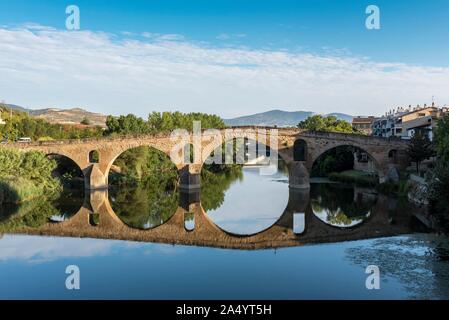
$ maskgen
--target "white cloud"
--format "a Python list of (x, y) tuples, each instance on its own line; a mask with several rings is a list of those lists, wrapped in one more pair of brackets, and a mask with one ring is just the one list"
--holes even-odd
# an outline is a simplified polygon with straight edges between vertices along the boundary
[(214, 112), (226, 117), (263, 111), (276, 107), (291, 110), (305, 109), (324, 113), (336, 111), (354, 114), (379, 114), (392, 107), (402, 105), (428, 103), (434, 94), (441, 103), (449, 103), (449, 68), (409, 65), (400, 63), (376, 62), (367, 58), (351, 56), (347, 53), (320, 55), (287, 51), (257, 50), (246, 48), (223, 48), (189, 41), (178, 35), (142, 34), (143, 41), (129, 38), (120, 39), (115, 35), (89, 31), (71, 32), (33, 25), (14, 29), (0, 28), (0, 99), (30, 107), (64, 107), (79, 106), (106, 113), (119, 114), (132, 112), (144, 116), (151, 110), (172, 110)]
[(110, 240), (86, 238), (79, 238), (40, 236), (18, 235), (4, 235), (0, 240), (0, 262), (4, 261), (17, 260), (35, 264), (43, 263), (65, 258), (84, 258), (96, 256), (105, 256), (114, 254), (122, 251), (141, 250), (146, 254), (162, 254), (166, 255), (181, 254), (184, 252), (181, 246), (175, 247), (170, 244), (156, 244), (156, 245), (140, 242), (136, 242), (116, 240)]
[(114, 241), (91, 239), (67, 238), (59, 238), (17, 235), (5, 235), (0, 242), (0, 261), (7, 261), (12, 259), (25, 261), (29, 263), (39, 263), (64, 258), (87, 257), (108, 254), (115, 247), (123, 243), (119, 241)]

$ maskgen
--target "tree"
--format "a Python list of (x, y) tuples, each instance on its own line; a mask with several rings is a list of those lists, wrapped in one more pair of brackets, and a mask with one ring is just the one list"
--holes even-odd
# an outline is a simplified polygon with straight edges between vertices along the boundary
[(430, 211), (437, 219), (441, 225), (447, 229), (449, 226), (449, 200), (447, 196), (449, 193), (449, 115), (448, 115), (439, 120), (437, 128), (435, 130), (435, 136), (434, 140), (437, 157), (437, 164), (434, 170), (430, 174), (428, 178), (428, 198)]
[(90, 120), (86, 117), (85, 116), (81, 122), (81, 124), (86, 125), (90, 125), (91, 124)]
[(416, 170), (418, 174), (419, 172), (420, 164), (422, 161), (431, 157), (435, 154), (433, 146), (427, 134), (426, 134), (421, 131), (416, 131), (411, 140), (411, 143), (407, 151), (408, 154), (412, 161), (416, 163)]
[(225, 127), (223, 120), (219, 117), (215, 115), (211, 115), (203, 113), (182, 113), (177, 111), (175, 112), (153, 112), (149, 114), (147, 121), (132, 114), (118, 117), (108, 116), (106, 122), (107, 128), (106, 134), (138, 134), (149, 133), (168, 132), (175, 129), (183, 129), (192, 130), (194, 121), (200, 121), (203, 129), (213, 128), (220, 129)]
[(334, 116), (330, 116), (314, 115), (298, 123), (298, 128), (313, 131), (337, 132), (344, 133), (355, 133), (357, 132), (350, 123), (344, 120), (341, 120)]
[(447, 115), (440, 119), (437, 124), (437, 128), (435, 130), (435, 147), (439, 160), (443, 166), (449, 169), (449, 115)]

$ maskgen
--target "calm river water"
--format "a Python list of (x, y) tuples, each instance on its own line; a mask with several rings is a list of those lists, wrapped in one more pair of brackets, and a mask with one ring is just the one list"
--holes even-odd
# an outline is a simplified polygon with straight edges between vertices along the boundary
[[(338, 184), (313, 184), (309, 193), (289, 190), (287, 175), (281, 169), (276, 176), (262, 176), (256, 167), (245, 167), (240, 171), (220, 176), (202, 187), (201, 193), (187, 200), (183, 224), (186, 231), (168, 226), (182, 209), (179, 193), (162, 190), (155, 191), (144, 187), (109, 189), (108, 202), (121, 228), (101, 233), (102, 220), (95, 230), (96, 215), (89, 216), (90, 232), (68, 225), (76, 219), (78, 210), (87, 201), (74, 191), (60, 199), (44, 199), (19, 206), (2, 206), (0, 212), (0, 299), (84, 299), (89, 298), (112, 299), (395, 299), (449, 299), (449, 240), (445, 237), (428, 232), (414, 215), (420, 210), (398, 200), (379, 195), (373, 190)], [(80, 290), (66, 290), (66, 268), (74, 264), (80, 269)], [(365, 271), (369, 265), (377, 265), (380, 271), (380, 290), (368, 290), (364, 284), (368, 276)], [(188, 213), (199, 198), (207, 219), (199, 221), (197, 213)], [(145, 232), (155, 232), (151, 242), (143, 241)], [(204, 220), (213, 231), (204, 232)], [(218, 235), (210, 240), (211, 233)], [(132, 230), (125, 234), (121, 230)]]

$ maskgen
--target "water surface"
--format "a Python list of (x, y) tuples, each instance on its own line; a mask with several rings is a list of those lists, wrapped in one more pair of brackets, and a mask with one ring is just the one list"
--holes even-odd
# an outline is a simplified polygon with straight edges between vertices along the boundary
[[(84, 299), (88, 298), (111, 299), (401, 299), (449, 299), (449, 244), (447, 238), (430, 233), (415, 216), (420, 210), (397, 199), (377, 194), (374, 190), (339, 184), (313, 184), (309, 192), (288, 189), (288, 176), (282, 171), (275, 176), (261, 176), (257, 168), (249, 167), (205, 179), (200, 195), (181, 196), (176, 192), (140, 186), (111, 189), (106, 197), (112, 211), (117, 227), (102, 230), (102, 206), (86, 205), (95, 197), (72, 192), (58, 199), (44, 199), (23, 205), (1, 206), (0, 218), (0, 299)], [(369, 290), (365, 288), (366, 268), (370, 265), (378, 265), (381, 273), (381, 290)], [(67, 265), (78, 265), (81, 273), (81, 290), (67, 290), (65, 286)], [(89, 220), (80, 219), (85, 225), (77, 229), (77, 216), (92, 209)], [(92, 215), (100, 215), (98, 223), (91, 223)], [(179, 214), (183, 215), (182, 227), (177, 226)], [(145, 234), (152, 234), (152, 242), (146, 242)]]

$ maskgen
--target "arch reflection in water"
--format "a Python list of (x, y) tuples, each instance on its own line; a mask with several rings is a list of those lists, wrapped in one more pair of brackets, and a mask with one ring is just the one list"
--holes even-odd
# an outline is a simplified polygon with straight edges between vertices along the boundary
[(44, 196), (17, 204), (6, 204), (2, 203), (0, 206), (0, 229), (5, 230), (13, 230), (22, 227), (27, 227), (36, 228), (44, 225), (49, 222), (61, 222), (69, 219), (75, 215), (80, 209), (82, 207), (84, 195), (82, 190), (72, 190), (70, 191), (65, 191), (59, 194), (50, 195), (46, 197)]
[(176, 168), (167, 155), (151, 147), (138, 147), (124, 152), (116, 159), (111, 169), (109, 177), (110, 185), (109, 192), (110, 202), (113, 209), (117, 216), (126, 224), (131, 227), (141, 229), (151, 229), (164, 223), (170, 219), (176, 211), (179, 199), (179, 194), (176, 188), (178, 177)]
[(302, 234), (305, 230), (305, 213), (294, 213), (293, 216), (293, 233), (298, 234)]
[(60, 222), (68, 220), (74, 216), (79, 210), (83, 204), (84, 198), (84, 189), (68, 189), (70, 190), (65, 190), (55, 199), (51, 201), (51, 206), (54, 208), (55, 212), (49, 219), (52, 222)]
[(193, 212), (186, 212), (184, 215), (184, 226), (187, 231), (193, 231), (195, 227), (195, 216)]
[(228, 233), (240, 235), (251, 235), (262, 231), (270, 227), (277, 221), (284, 211), (288, 203), (289, 194), (288, 189), (288, 174), (284, 169), (283, 162), (280, 160), (280, 169), (276, 175), (261, 175), (258, 167), (250, 166), (241, 166), (236, 170), (229, 172), (216, 172), (212, 173), (208, 172), (206, 178), (202, 171), (201, 203), (208, 215), (216, 225)]
[(371, 189), (363, 189), (348, 185), (336, 184), (331, 183), (327, 184), (312, 184), (310, 193), (312, 210), (315, 216), (325, 223), (335, 227), (344, 228), (352, 227), (360, 224), (370, 217), (373, 208), (377, 201), (377, 196)]

